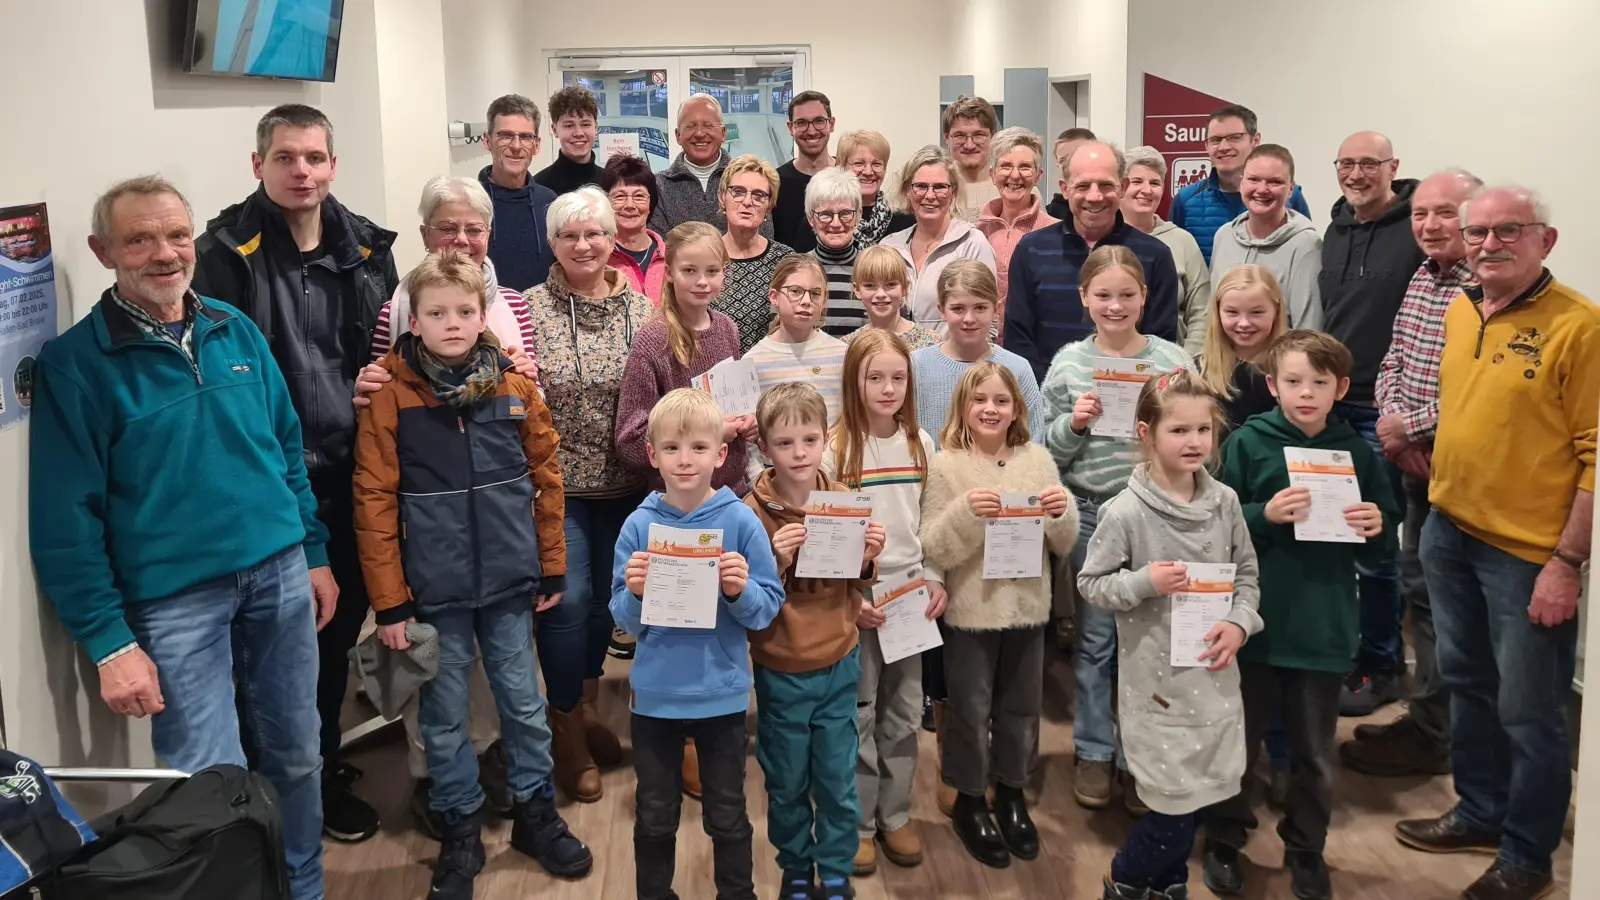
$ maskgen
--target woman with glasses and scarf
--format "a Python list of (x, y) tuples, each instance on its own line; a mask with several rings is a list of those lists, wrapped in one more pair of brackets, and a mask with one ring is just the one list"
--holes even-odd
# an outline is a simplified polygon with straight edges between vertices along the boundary
[(719, 209), (727, 218), (727, 228), (722, 240), (730, 260), (726, 273), (724, 290), (712, 307), (732, 318), (739, 331), (741, 357), (767, 334), (774, 314), (768, 295), (773, 274), (782, 259), (794, 253), (793, 248), (761, 235), (761, 229), (776, 204), (780, 183), (778, 173), (769, 163), (753, 155), (747, 154), (732, 159), (723, 171), (719, 188)]
[(841, 338), (866, 325), (868, 321), (865, 305), (854, 296), (853, 271), (861, 246), (855, 235), (860, 217), (861, 192), (857, 178), (842, 168), (828, 168), (814, 176), (806, 188), (804, 203), (806, 218), (815, 237), (815, 248), (808, 253), (821, 264), (827, 280), (827, 303), (821, 327), (826, 334)]
[(956, 165), (953, 159), (937, 146), (927, 145), (916, 152), (900, 172), (900, 194), (909, 201), (916, 222), (910, 228), (890, 235), (882, 243), (899, 251), (906, 262), (912, 278), (907, 305), (915, 322), (942, 335), (947, 330), (940, 310), (937, 286), (940, 274), (952, 262), (959, 259), (976, 259), (993, 271), (997, 268), (995, 254), (984, 234), (966, 221), (952, 217), (952, 209), (959, 183)]
[(861, 193), (861, 207), (856, 233), (857, 242), (862, 249), (877, 244), (890, 234), (909, 228), (916, 223), (912, 214), (894, 209), (883, 190), (885, 175), (891, 152), (889, 143), (880, 132), (864, 129), (847, 132), (839, 138), (836, 157), (839, 167), (854, 175), (859, 182)]

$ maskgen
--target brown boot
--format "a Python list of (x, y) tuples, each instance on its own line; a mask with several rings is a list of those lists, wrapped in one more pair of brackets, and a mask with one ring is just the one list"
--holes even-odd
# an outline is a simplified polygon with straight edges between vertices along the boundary
[(599, 678), (584, 680), (581, 707), (585, 739), (590, 754), (597, 765), (608, 768), (620, 765), (624, 759), (619, 737), (604, 724), (596, 706), (599, 689)]
[(933, 714), (936, 737), (936, 775), (938, 779), (936, 791), (936, 804), (942, 814), (948, 817), (952, 815), (958, 792), (942, 780), (942, 746), (945, 711), (945, 701), (936, 700), (933, 704)]
[(565, 713), (547, 705), (547, 716), (552, 732), (551, 752), (554, 769), (553, 780), (561, 791), (574, 801), (588, 803), (598, 802), (603, 795), (600, 773), (591, 756), (585, 741), (582, 714), (579, 707)]
[(876, 851), (873, 839), (869, 838), (858, 838), (858, 849), (854, 857), (853, 868), (853, 876), (858, 877), (866, 877), (872, 875), (877, 870)]
[(883, 848), (885, 856), (896, 865), (904, 867), (917, 866), (922, 860), (922, 846), (914, 825), (909, 822), (897, 829), (879, 831), (877, 837)]
[(683, 792), (692, 798), (699, 800), (702, 794), (702, 789), (696, 747), (692, 738), (686, 738), (682, 767), (682, 778)]

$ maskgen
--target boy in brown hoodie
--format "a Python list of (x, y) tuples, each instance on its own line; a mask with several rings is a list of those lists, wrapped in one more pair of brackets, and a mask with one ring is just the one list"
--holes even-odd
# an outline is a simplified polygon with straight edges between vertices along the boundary
[(874, 560), (883, 547), (886, 532), (880, 522), (869, 523), (859, 578), (796, 578), (795, 561), (805, 540), (804, 520), (811, 491), (845, 491), (819, 472), (826, 446), (827, 408), (817, 389), (802, 383), (783, 383), (768, 390), (761, 398), (757, 412), (760, 448), (773, 465), (761, 473), (745, 502), (756, 512), (770, 536), (785, 590), (785, 601), (771, 626), (750, 636), (757, 704), (757, 757), (764, 773), (769, 798), (768, 831), (783, 871), (782, 897), (850, 898), (860, 810), (854, 772), (858, 741), (856, 712), (860, 671), (857, 622), (862, 593), (875, 580)]

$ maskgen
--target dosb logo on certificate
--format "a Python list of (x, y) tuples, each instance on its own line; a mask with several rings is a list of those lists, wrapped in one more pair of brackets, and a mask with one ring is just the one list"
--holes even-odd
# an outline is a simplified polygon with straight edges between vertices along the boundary
[(712, 628), (716, 626), (720, 588), (719, 564), (722, 553), (722, 529), (685, 529), (653, 524), (649, 526), (648, 542), (649, 564), (642, 604), (641, 620), (644, 625), (695, 628)]
[(1144, 383), (1161, 372), (1155, 364), (1144, 360), (1109, 357), (1098, 357), (1092, 360), (1094, 388), (1103, 412), (1091, 423), (1091, 435), (1133, 439), (1135, 435), (1135, 421), (1138, 398)]
[(1173, 668), (1209, 665), (1197, 657), (1210, 647), (1205, 638), (1214, 626), (1226, 617), (1232, 608), (1236, 566), (1232, 564), (1214, 564), (1185, 562), (1189, 581), (1183, 590), (1171, 595), (1170, 655)]
[(1363, 502), (1352, 457), (1344, 451), (1286, 447), (1284, 451), (1288, 470), (1290, 486), (1308, 488), (1311, 496), (1310, 508), (1304, 520), (1293, 524), (1296, 541), (1364, 543), (1365, 539), (1359, 536), (1344, 519), (1344, 508)]
[(795, 565), (795, 576), (805, 578), (859, 578), (863, 565), (866, 530), (872, 514), (873, 495), (844, 492), (814, 491), (810, 495), (804, 525), (806, 534)]
[(876, 631), (884, 663), (889, 664), (943, 644), (936, 620), (928, 620), (927, 613), (930, 598), (926, 580), (920, 567), (914, 567), (903, 575), (874, 585), (872, 592), (874, 606), (885, 616), (885, 621)]
[(1001, 493), (1001, 513), (985, 521), (985, 537), (983, 579), (1039, 577), (1042, 573), (1044, 544), (1043, 533), (1044, 510), (1038, 494), (1020, 493)]

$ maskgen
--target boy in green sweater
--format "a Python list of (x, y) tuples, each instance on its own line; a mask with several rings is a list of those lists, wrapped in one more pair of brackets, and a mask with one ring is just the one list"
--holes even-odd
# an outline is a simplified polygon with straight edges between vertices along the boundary
[[(1328, 414), (1348, 389), (1352, 358), (1347, 348), (1329, 334), (1295, 329), (1275, 340), (1263, 362), (1269, 386), (1280, 407), (1250, 418), (1222, 445), (1223, 481), (1237, 492), (1260, 564), (1261, 614), (1266, 626), (1239, 654), (1248, 759), (1252, 761), (1270, 722), (1280, 714), (1287, 729), (1291, 762), (1290, 786), (1279, 828), (1294, 895), (1301, 900), (1325, 900), (1333, 895), (1323, 852), (1331, 816), (1330, 757), (1336, 730), (1341, 679), (1349, 668), (1360, 639), (1356, 563), (1394, 553), (1394, 524), (1400, 516), (1376, 452), (1350, 425)], [(1295, 527), (1313, 511), (1310, 488), (1291, 486), (1285, 447), (1335, 451), (1350, 459), (1363, 501), (1342, 509), (1343, 519), (1360, 542), (1297, 540)], [(1257, 822), (1251, 809), (1248, 768), (1240, 794), (1201, 813), (1207, 837), (1203, 869), (1205, 883), (1218, 895), (1237, 895), (1244, 887), (1238, 853)]]

